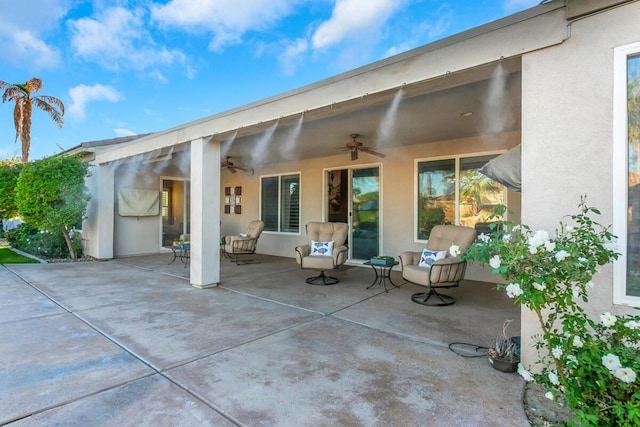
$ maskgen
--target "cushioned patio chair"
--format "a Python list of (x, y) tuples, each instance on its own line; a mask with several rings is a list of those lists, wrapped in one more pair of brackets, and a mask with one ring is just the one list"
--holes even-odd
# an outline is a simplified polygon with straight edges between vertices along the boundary
[(264, 222), (260, 220), (252, 220), (247, 227), (247, 232), (239, 235), (225, 236), (223, 245), (224, 253), (230, 260), (238, 265), (247, 263), (252, 260), (244, 259), (241, 263), (239, 258), (255, 254), (257, 242), (264, 228)]
[(306, 226), (306, 231), (308, 244), (298, 246), (295, 248), (296, 254), (296, 260), (302, 269), (307, 269), (320, 271), (319, 275), (307, 278), (306, 283), (314, 285), (332, 285), (340, 282), (337, 278), (325, 275), (325, 271), (335, 269), (346, 262), (348, 255), (348, 247), (345, 243), (348, 232), (348, 225), (345, 223), (333, 222), (309, 222)]
[(473, 228), (451, 225), (437, 225), (432, 229), (426, 245), (426, 249), (421, 252), (403, 252), (400, 256), (403, 278), (411, 283), (429, 288), (427, 292), (413, 294), (411, 299), (418, 304), (436, 306), (447, 306), (455, 303), (455, 299), (451, 296), (442, 294), (436, 291), (440, 288), (449, 288), (459, 286), (459, 282), (463, 279), (466, 271), (466, 262), (449, 254), (449, 249), (452, 244), (458, 245), (462, 254), (476, 239), (476, 232)]

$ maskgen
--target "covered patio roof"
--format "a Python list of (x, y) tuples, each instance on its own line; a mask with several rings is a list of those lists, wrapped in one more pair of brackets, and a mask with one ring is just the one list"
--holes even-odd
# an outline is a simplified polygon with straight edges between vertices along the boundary
[[(97, 163), (104, 163), (144, 153), (174, 151), (186, 148), (176, 146), (199, 138), (222, 143), (222, 154), (236, 158), (239, 163), (257, 165), (286, 160), (313, 158), (334, 155), (357, 133), (364, 145), (384, 151), (384, 148), (455, 139), (486, 134), (520, 130), (521, 57), (524, 53), (562, 42), (566, 36), (564, 7), (562, 2), (551, 2), (523, 12), (304, 87), (148, 136), (97, 155)], [(380, 139), (382, 125), (392, 126), (392, 135)], [(393, 106), (392, 122), (384, 119)], [(262, 149), (261, 145), (269, 144), (269, 150)]]

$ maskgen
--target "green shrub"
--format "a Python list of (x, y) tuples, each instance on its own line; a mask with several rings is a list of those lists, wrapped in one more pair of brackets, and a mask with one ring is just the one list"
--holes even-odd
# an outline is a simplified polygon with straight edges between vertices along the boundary
[[(47, 259), (70, 258), (69, 250), (63, 235), (56, 233), (52, 233), (46, 230), (40, 230), (36, 227), (25, 223), (14, 229), (5, 232), (4, 236), (11, 246), (15, 248), (36, 256)], [(82, 249), (80, 235), (77, 233), (73, 233), (72, 238), (74, 249), (80, 257), (82, 253)]]

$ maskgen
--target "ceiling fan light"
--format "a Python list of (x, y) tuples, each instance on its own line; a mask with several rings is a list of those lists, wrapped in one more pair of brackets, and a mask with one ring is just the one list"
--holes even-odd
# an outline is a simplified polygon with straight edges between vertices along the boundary
[(357, 149), (353, 149), (352, 151), (351, 149), (351, 160), (354, 161), (358, 159), (358, 151)]

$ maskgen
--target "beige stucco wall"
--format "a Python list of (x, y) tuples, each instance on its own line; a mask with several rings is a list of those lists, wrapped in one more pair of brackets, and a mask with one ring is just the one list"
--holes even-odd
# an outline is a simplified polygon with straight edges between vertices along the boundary
[[(554, 231), (562, 216), (576, 212), (581, 195), (586, 194), (589, 205), (598, 207), (602, 212), (599, 222), (608, 225), (612, 223), (614, 197), (612, 193), (613, 73), (613, 49), (618, 46), (640, 41), (638, 18), (640, 14), (640, 2), (635, 2), (581, 19), (571, 24), (570, 38), (561, 45), (524, 55), (522, 62), (522, 176), (523, 182), (522, 205), (522, 221), (532, 227)], [(588, 310), (594, 316), (606, 310), (617, 312), (629, 311), (613, 305), (613, 268), (607, 265), (594, 280), (596, 287), (590, 295)], [(531, 313), (523, 312), (522, 321), (523, 353), (525, 361), (532, 359), (535, 350), (528, 348), (526, 338), (536, 331), (536, 320)]]
[[(251, 220), (259, 218), (259, 190), (260, 176), (301, 172), (301, 233), (297, 235), (264, 232), (259, 242), (257, 252), (271, 255), (293, 257), (295, 246), (306, 242), (303, 225), (310, 221), (323, 221), (324, 204), (323, 171), (332, 168), (343, 168), (365, 165), (381, 164), (381, 219), (383, 226), (382, 253), (395, 256), (406, 250), (422, 250), (425, 244), (414, 241), (415, 181), (415, 160), (452, 155), (478, 154), (508, 149), (520, 143), (520, 134), (515, 132), (507, 134), (415, 145), (406, 147), (385, 150), (386, 158), (382, 159), (362, 153), (357, 161), (351, 161), (348, 153), (322, 158), (276, 164), (256, 170), (252, 178), (240, 173), (233, 174), (223, 171), (222, 176), (222, 186), (242, 186), (242, 214), (221, 214), (222, 226), (222, 234), (236, 234), (245, 230), (246, 226)], [(470, 268), (468, 277), (480, 280), (495, 280), (482, 269)], [(520, 209), (520, 194), (509, 192), (508, 201), (511, 208), (518, 214)]]
[(153, 163), (149, 164), (132, 160), (120, 163), (115, 169), (114, 192), (115, 204), (114, 227), (114, 257), (155, 253), (159, 252), (161, 247), (161, 237), (162, 219), (160, 215), (143, 217), (124, 217), (119, 215), (117, 201), (118, 190), (125, 188), (144, 189), (160, 191), (163, 177), (185, 178), (185, 173), (174, 163)]

